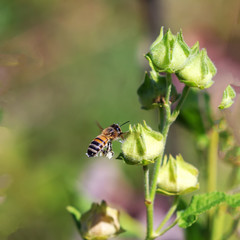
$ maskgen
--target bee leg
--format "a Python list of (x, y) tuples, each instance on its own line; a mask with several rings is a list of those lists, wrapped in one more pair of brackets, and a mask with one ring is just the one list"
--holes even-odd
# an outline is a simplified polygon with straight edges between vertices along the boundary
[(110, 159), (113, 157), (114, 153), (112, 150), (112, 143), (110, 140), (108, 144), (107, 143), (107, 147), (106, 151), (105, 156)]

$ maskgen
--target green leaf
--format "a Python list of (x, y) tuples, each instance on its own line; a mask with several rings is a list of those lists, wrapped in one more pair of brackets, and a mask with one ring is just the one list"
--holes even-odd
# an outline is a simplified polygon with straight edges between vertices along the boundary
[(226, 89), (224, 91), (222, 100), (219, 106), (217, 107), (220, 109), (224, 109), (228, 108), (234, 103), (233, 99), (236, 97), (236, 93), (234, 89), (230, 86), (232, 85), (228, 85)]
[(240, 206), (240, 194), (230, 195), (228, 195), (223, 192), (213, 192), (209, 193), (198, 195), (193, 196), (189, 206), (186, 209), (182, 211), (178, 211), (177, 214), (178, 221), (178, 225), (183, 228), (186, 228), (190, 226), (197, 220), (198, 216), (199, 215), (220, 204), (221, 203), (225, 202), (226, 203), (230, 206), (235, 208)]

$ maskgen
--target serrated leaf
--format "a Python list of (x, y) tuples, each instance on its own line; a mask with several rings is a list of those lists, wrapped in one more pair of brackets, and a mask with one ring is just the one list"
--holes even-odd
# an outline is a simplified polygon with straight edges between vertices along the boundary
[(178, 225), (183, 228), (186, 228), (190, 226), (197, 220), (198, 216), (199, 215), (220, 204), (224, 202), (228, 204), (229, 206), (234, 207), (239, 207), (240, 205), (240, 194), (230, 195), (228, 195), (223, 192), (213, 192), (209, 193), (198, 195), (193, 196), (189, 206), (186, 209), (182, 211), (178, 211), (177, 214), (178, 221)]
[(240, 193), (232, 195), (226, 195), (226, 201), (229, 206), (234, 207), (232, 208), (239, 207), (240, 205)]
[(230, 86), (232, 85), (228, 85), (226, 89), (224, 91), (221, 103), (220, 104), (218, 107), (220, 109), (225, 109), (230, 107), (234, 102), (233, 100), (236, 96), (236, 94), (235, 90)]

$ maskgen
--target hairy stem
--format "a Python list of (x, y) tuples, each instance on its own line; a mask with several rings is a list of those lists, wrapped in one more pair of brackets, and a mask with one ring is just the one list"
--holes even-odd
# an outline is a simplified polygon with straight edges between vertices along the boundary
[[(162, 235), (172, 227), (178, 223), (176, 219), (171, 225), (161, 232), (160, 231), (167, 221), (169, 220), (176, 209), (178, 202), (178, 196), (176, 198), (173, 205), (168, 212), (166, 216), (155, 233), (153, 230), (154, 205), (154, 203), (156, 193), (158, 176), (163, 159), (166, 143), (167, 138), (170, 126), (176, 119), (180, 112), (181, 106), (182, 108), (183, 103), (187, 96), (189, 91), (189, 87), (185, 86), (183, 90), (182, 94), (177, 106), (171, 115), (171, 108), (170, 97), (171, 93), (172, 81), (171, 74), (167, 73), (166, 78), (166, 94), (164, 103), (163, 108), (161, 106), (159, 109), (160, 117), (159, 130), (163, 136), (163, 151), (161, 155), (157, 158), (154, 164), (154, 169), (153, 171), (151, 184), (149, 189), (145, 185), (145, 199), (145, 203), (147, 210), (147, 229), (146, 240), (150, 240)], [(145, 178), (145, 184), (148, 183), (149, 179), (146, 175)], [(149, 190), (149, 194), (148, 193)]]
[(152, 235), (153, 227), (153, 211), (149, 195), (150, 194), (149, 189), (149, 168), (146, 164), (146, 166), (143, 166), (144, 176), (144, 182), (145, 198), (145, 202), (147, 219), (147, 236), (148, 236)]
[(145, 200), (149, 200), (149, 167), (146, 165), (147, 166), (143, 166), (144, 175), (144, 179), (145, 195)]
[[(167, 83), (166, 81), (167, 90), (164, 107), (165, 109), (165, 116), (163, 116), (161, 109), (160, 112), (160, 118), (161, 118), (165, 117), (165, 122), (161, 119), (160, 122), (162, 130), (163, 138), (163, 150), (162, 154), (158, 157), (154, 164), (154, 167), (152, 179), (149, 196), (149, 200), (146, 205), (147, 211), (147, 234), (146, 239), (154, 239), (153, 234), (153, 219), (154, 205), (155, 193), (156, 195), (157, 181), (158, 175), (162, 161), (168, 133), (170, 125), (169, 119), (171, 114), (170, 106), (169, 105), (169, 101), (171, 90), (172, 83), (171, 82), (171, 74), (167, 74)], [(146, 191), (145, 194), (146, 196)]]

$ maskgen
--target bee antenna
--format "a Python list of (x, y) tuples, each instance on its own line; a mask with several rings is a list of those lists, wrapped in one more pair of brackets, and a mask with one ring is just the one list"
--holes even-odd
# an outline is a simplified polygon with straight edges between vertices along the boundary
[(127, 121), (125, 122), (124, 123), (120, 125), (120, 127), (124, 125), (129, 122), (131, 121)]

